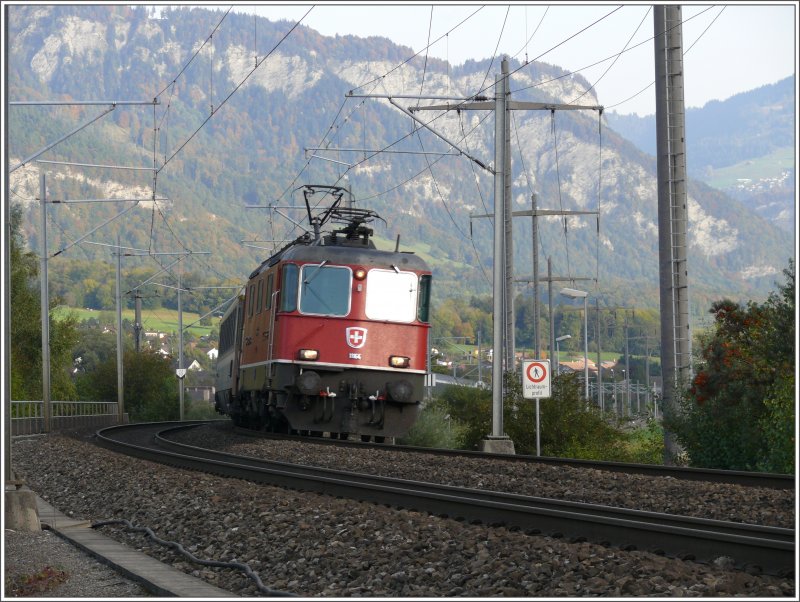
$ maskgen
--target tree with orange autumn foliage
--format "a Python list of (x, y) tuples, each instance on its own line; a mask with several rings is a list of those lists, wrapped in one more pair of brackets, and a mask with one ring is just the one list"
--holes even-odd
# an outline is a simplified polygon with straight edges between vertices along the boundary
[(712, 468), (794, 473), (795, 426), (794, 413), (795, 331), (795, 298), (794, 265), (791, 260), (784, 274), (787, 281), (762, 304), (750, 303), (742, 305), (726, 300), (716, 302), (710, 307), (715, 321), (713, 332), (702, 341), (694, 379), (683, 397), (682, 410), (669, 424), (689, 456), (692, 465)]

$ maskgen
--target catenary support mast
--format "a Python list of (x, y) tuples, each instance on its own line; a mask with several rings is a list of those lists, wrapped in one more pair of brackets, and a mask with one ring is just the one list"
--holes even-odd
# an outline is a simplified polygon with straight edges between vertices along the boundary
[[(689, 316), (687, 250), (688, 215), (686, 185), (685, 125), (681, 7), (676, 5), (654, 6), (654, 31), (655, 53), (658, 197), (661, 348), (663, 383), (663, 410), (666, 418), (676, 410), (676, 391), (691, 380), (691, 334)], [(665, 430), (664, 441), (665, 462), (670, 463), (678, 450), (672, 434)]]

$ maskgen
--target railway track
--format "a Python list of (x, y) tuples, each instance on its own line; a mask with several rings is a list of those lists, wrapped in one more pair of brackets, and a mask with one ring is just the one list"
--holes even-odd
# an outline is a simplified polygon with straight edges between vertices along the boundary
[(500, 454), (475, 451), (429, 448), (389, 444), (278, 434), (237, 427), (232, 428), (237, 435), (276, 440), (295, 441), (323, 445), (364, 447), (378, 449), (388, 449), (412, 453), (421, 453), (442, 456), (500, 460), (516, 462), (583, 468), (630, 474), (639, 474), (652, 477), (670, 477), (678, 479), (704, 481), (744, 486), (763, 487), (777, 489), (795, 489), (795, 475), (669, 466), (547, 457), (518, 454)]
[(128, 425), (103, 429), (97, 433), (97, 442), (104, 447), (142, 458), (179, 467), (262, 483), (350, 498), (431, 513), (435, 515), (513, 529), (521, 529), (528, 533), (568, 538), (573, 541), (589, 541), (631, 550), (638, 549), (700, 562), (710, 562), (721, 556), (731, 557), (738, 568), (756, 567), (768, 574), (787, 575), (794, 569), (795, 546), (795, 530), (641, 511), (442, 485), (417, 481), (387, 478), (251, 458), (186, 445), (166, 439), (170, 434), (205, 422)]

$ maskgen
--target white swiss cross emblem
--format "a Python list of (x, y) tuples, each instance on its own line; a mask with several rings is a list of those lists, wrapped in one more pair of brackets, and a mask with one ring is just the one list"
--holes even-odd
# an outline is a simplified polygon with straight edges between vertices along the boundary
[(367, 328), (351, 327), (346, 329), (346, 342), (350, 347), (358, 349), (363, 347), (366, 341), (367, 335)]

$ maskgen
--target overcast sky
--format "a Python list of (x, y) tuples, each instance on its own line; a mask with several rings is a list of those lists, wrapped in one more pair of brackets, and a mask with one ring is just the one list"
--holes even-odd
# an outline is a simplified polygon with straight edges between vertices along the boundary
[[(497, 53), (523, 60), (538, 60), (580, 73), (596, 86), (601, 104), (620, 113), (654, 114), (655, 110), (655, 86), (627, 101), (654, 80), (652, 3), (586, 3), (580, 6), (567, 4), (433, 4), (411, 3), (346, 5), (322, 2), (317, 3), (302, 23), (325, 35), (382, 36), (421, 52), (431, 39), (430, 55), (458, 65), (468, 60), (490, 58)], [(775, 82), (795, 73), (797, 2), (765, 4), (682, 4), (685, 59), (685, 101), (688, 107), (699, 107), (714, 99), (723, 100), (735, 94)], [(254, 11), (271, 20), (302, 18), (311, 4), (264, 4), (239, 6), (235, 10)], [(613, 57), (629, 47), (613, 64)]]

